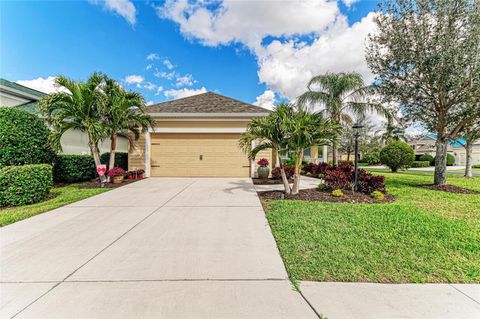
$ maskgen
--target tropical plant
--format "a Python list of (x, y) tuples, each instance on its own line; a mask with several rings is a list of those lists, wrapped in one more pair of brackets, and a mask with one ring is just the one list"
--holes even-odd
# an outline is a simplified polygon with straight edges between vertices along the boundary
[(385, 125), (385, 128), (376, 132), (376, 134), (381, 133), (380, 137), (381, 141), (385, 144), (389, 144), (390, 142), (397, 141), (402, 141), (406, 142), (407, 140), (405, 133), (405, 129), (402, 127), (394, 123), (394, 118), (389, 116)]
[(409, 119), (420, 123), (428, 130), (437, 134), (434, 183), (438, 185), (446, 184), (446, 158), (448, 142), (457, 137), (463, 128), (471, 125), (480, 118), (480, 104), (468, 102), (479, 98), (480, 78), (480, 2), (468, 0), (449, 1), (445, 0), (436, 1), (426, 0), (385, 0), (378, 15), (374, 17), (378, 31), (370, 35), (367, 47), (366, 59), (371, 70), (376, 76), (376, 82), (380, 93), (387, 101), (402, 104), (402, 113)]
[[(101, 165), (98, 144), (98, 143), (108, 136), (108, 131), (102, 119), (100, 111), (102, 98), (101, 88), (104, 77), (101, 73), (95, 73), (85, 82), (76, 82), (64, 76), (60, 76), (55, 79), (55, 84), (66, 90), (47, 95), (40, 100), (39, 105), (39, 109), (51, 126), (50, 140), (54, 148), (58, 150), (62, 150), (60, 141), (63, 134), (69, 130), (77, 130), (86, 133), (90, 150), (93, 156), (96, 166)], [(105, 176), (99, 175), (101, 181), (105, 182)]]
[[(365, 85), (362, 76), (357, 73), (353, 72), (351, 73), (329, 73), (313, 77), (307, 85), (308, 91), (302, 94), (298, 100), (299, 105), (306, 107), (312, 107), (319, 106), (323, 108), (332, 122), (338, 125), (344, 124), (348, 125), (352, 123), (350, 114), (354, 114), (363, 119), (367, 111), (373, 111), (382, 114), (388, 114), (387, 110), (379, 103), (371, 103), (366, 101), (366, 97), (371, 93), (371, 88)], [(332, 147), (332, 153), (334, 166), (338, 164), (337, 142), (333, 140)]]
[(115, 165), (115, 155), (118, 135), (128, 139), (131, 148), (135, 147), (135, 141), (139, 139), (141, 133), (147, 130), (155, 125), (153, 118), (146, 113), (144, 98), (141, 94), (133, 92), (128, 92), (112, 79), (105, 77), (104, 80), (105, 83), (102, 89), (103, 97), (100, 110), (102, 119), (106, 126), (107, 133), (110, 139), (110, 156), (108, 169), (111, 170)]

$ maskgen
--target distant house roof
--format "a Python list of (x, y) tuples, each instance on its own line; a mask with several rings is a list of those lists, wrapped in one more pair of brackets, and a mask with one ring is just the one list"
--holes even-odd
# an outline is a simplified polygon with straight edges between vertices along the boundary
[[(458, 138), (455, 140), (449, 141), (448, 144), (453, 147), (461, 147), (465, 145), (466, 144), (466, 140), (462, 138)], [(413, 142), (414, 143), (416, 143), (423, 140), (429, 140), (436, 141), (437, 137), (437, 135), (435, 134), (427, 134), (427, 135)]]
[(0, 78), (0, 85), (2, 85), (21, 92), (38, 97), (38, 99), (46, 95), (45, 93), (38, 91), (22, 85), (7, 80), (2, 78)]
[(153, 114), (157, 113), (178, 115), (185, 114), (210, 114), (247, 115), (265, 115), (269, 113), (267, 109), (243, 102), (211, 92), (204, 93), (171, 101), (161, 103), (148, 106), (147, 109), (148, 113)]

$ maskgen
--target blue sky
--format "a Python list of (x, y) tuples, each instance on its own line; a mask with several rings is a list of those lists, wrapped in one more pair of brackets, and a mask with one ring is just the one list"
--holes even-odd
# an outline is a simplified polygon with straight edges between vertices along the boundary
[(328, 71), (360, 71), (368, 82), (372, 77), (363, 59), (364, 37), (372, 30), (371, 13), (376, 7), (375, 1), (362, 1), (346, 0), (338, 2), (324, 0), (292, 1), (249, 1), (163, 2), (117, 0), (89, 1), (0, 1), (1, 26), (0, 50), (0, 77), (46, 91), (50, 90), (53, 77), (60, 74), (83, 81), (94, 71), (103, 71), (123, 84), (126, 88), (141, 92), (149, 102), (159, 102), (207, 90), (216, 92), (242, 100), (267, 106), (282, 99), (294, 99), (304, 88), (309, 76)]

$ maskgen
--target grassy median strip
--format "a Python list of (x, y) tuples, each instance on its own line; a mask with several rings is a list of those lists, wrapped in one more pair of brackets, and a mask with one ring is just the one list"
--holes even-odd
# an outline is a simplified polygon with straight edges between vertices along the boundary
[[(292, 279), (297, 280), (380, 282), (398, 283), (415, 282), (480, 282), (480, 195), (455, 194), (423, 188), (419, 185), (432, 183), (432, 175), (405, 172), (396, 174), (384, 173), (388, 190), (398, 199), (391, 204), (355, 204), (297, 201), (273, 201), (266, 204), (266, 212), (282, 256)], [(449, 183), (455, 185), (475, 190), (480, 190), (480, 178), (468, 179), (458, 176), (449, 176)]]
[(67, 186), (55, 187), (51, 189), (51, 198), (38, 203), (23, 206), (6, 208), (0, 210), (0, 227), (28, 218), (35, 215), (40, 214), (65, 205), (105, 192), (109, 190), (104, 188), (82, 188), (80, 183), (77, 184), (72, 184)]

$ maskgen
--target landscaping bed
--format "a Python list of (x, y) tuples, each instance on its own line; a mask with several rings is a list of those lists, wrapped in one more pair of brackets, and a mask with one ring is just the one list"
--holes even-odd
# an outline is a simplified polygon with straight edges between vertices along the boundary
[[(139, 179), (135, 179), (129, 180), (131, 179), (125, 179), (122, 183), (118, 184), (112, 183), (105, 183), (105, 188), (112, 189), (121, 187), (135, 182), (141, 180)], [(80, 188), (86, 189), (90, 189), (99, 188), (100, 186), (99, 187), (100, 184), (98, 180), (91, 180), (93, 181), (84, 182), (80, 184)]]
[(448, 185), (450, 184), (444, 185), (436, 185), (430, 184), (428, 185), (423, 185), (423, 187), (428, 189), (446, 192), (450, 193), (463, 194), (480, 194), (480, 191), (477, 191), (453, 185)]
[(331, 192), (321, 191), (314, 189), (301, 189), (298, 194), (294, 195), (285, 195), (283, 191), (264, 191), (258, 192), (259, 197), (263, 200), (279, 200), (283, 199), (292, 200), (320, 201), (333, 202), (358, 203), (370, 204), (377, 203), (386, 203), (394, 201), (394, 197), (392, 195), (386, 194), (384, 200), (377, 200), (368, 195), (358, 192), (354, 192), (346, 190), (341, 191), (345, 194), (341, 197), (336, 197), (331, 194)]
[[(272, 185), (283, 184), (283, 181), (280, 179), (275, 179), (271, 178), (265, 179), (256, 178), (252, 178), (253, 183), (256, 185)], [(289, 183), (293, 183), (293, 179), (291, 179), (290, 178)]]

